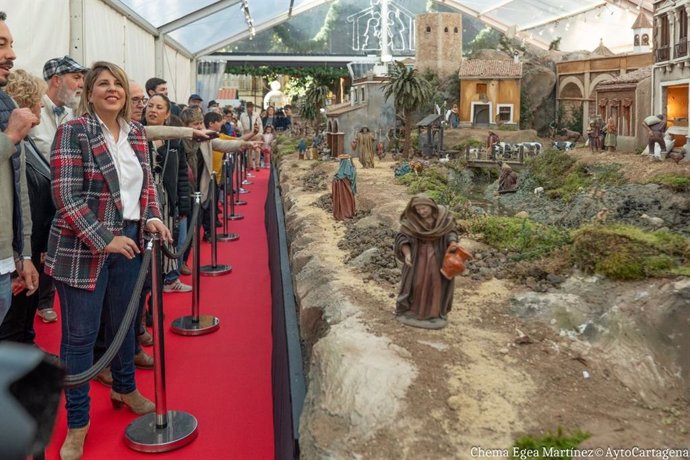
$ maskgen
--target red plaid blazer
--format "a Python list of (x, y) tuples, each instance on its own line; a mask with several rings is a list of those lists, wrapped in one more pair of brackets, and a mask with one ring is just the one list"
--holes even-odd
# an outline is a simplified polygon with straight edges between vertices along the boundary
[[(94, 290), (98, 276), (108, 255), (103, 250), (115, 236), (123, 234), (123, 208), (120, 196), (120, 188), (116, 169), (98, 120), (94, 117), (87, 115), (60, 125), (54, 140), (51, 154), (52, 194), (57, 211), (52, 223), (48, 243), (45, 271), (55, 279), (77, 288)], [(152, 181), (147, 144), (143, 127), (134, 121), (128, 139), (141, 164), (144, 176), (140, 200), (141, 222), (154, 217), (161, 218), (155, 186)], [(143, 248), (143, 225), (139, 227), (139, 246)]]

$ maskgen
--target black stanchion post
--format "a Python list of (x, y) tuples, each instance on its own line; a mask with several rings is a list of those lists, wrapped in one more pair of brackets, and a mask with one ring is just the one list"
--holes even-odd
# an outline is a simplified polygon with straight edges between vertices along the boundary
[(239, 153), (238, 156), (235, 169), (236, 171), (237, 196), (235, 198), (234, 205), (247, 205), (246, 201), (240, 199), (240, 195), (242, 190), (243, 190), (241, 186), (243, 182), (243, 173), (242, 175), (244, 160), (244, 153)]
[(239, 239), (239, 233), (232, 233), (228, 232), (228, 192), (227, 194), (228, 179), (227, 174), (229, 166), (229, 160), (226, 153), (222, 166), (222, 176), (223, 216), (223, 233), (216, 235), (217, 241), (234, 241)]
[[(192, 272), (192, 315), (178, 318), (173, 321), (171, 325), (172, 332), (182, 335), (204, 335), (216, 331), (220, 326), (220, 322), (217, 317), (209, 315), (200, 315), (200, 242), (200, 219), (193, 223), (193, 235), (192, 239), (193, 249)], [(193, 196), (197, 206), (200, 206), (201, 196), (200, 192), (195, 192)]]
[(232, 163), (229, 167), (227, 177), (229, 180), (229, 189), (230, 193), (229, 197), (230, 205), (230, 214), (225, 217), (226, 219), (231, 220), (239, 220), (244, 218), (244, 216), (240, 214), (235, 213), (235, 194), (234, 183), (236, 180), (235, 168), (238, 160), (237, 157), (237, 153), (233, 151), (232, 156)]
[(219, 276), (229, 274), (232, 270), (232, 266), (225, 264), (217, 264), (217, 235), (215, 223), (217, 211), (216, 206), (216, 198), (217, 192), (216, 175), (213, 171), (210, 183), (210, 198), (209, 196), (211, 212), (210, 221), (211, 221), (210, 228), (211, 256), (211, 264), (202, 266), (199, 273), (203, 276)]
[(180, 448), (192, 442), (198, 436), (198, 420), (189, 413), (178, 411), (168, 411), (167, 404), (165, 373), (165, 358), (161, 293), (159, 289), (160, 277), (160, 237), (155, 233), (152, 239), (147, 243), (152, 251), (151, 265), (153, 313), (154, 367), (155, 399), (155, 412), (143, 415), (132, 422), (127, 428), (125, 434), (126, 443), (130, 449), (142, 452), (153, 453), (165, 452)]

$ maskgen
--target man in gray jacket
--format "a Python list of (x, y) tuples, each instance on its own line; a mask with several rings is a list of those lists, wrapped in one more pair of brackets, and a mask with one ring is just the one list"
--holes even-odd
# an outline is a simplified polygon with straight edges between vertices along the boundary
[[(32, 226), (25, 170), (25, 155), (22, 141), (29, 131), (39, 120), (29, 109), (18, 109), (10, 97), (0, 90), (0, 176), (0, 324), (10, 307), (12, 296), (12, 273), (16, 271), (23, 286), (32, 294), (38, 287), (38, 274), (31, 260), (31, 245), (30, 239)], [(12, 47), (13, 39), (6, 22), (6, 14), (0, 11), (0, 87), (4, 87), (16, 56)]]

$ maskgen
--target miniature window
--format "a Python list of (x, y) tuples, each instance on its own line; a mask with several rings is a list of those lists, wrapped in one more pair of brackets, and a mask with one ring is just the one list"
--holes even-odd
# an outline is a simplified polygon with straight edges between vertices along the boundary
[(355, 103), (359, 101), (358, 98), (358, 93), (357, 89), (353, 89), (353, 100)]
[(431, 32), (431, 27), (429, 26), (426, 27), (426, 32)]
[(683, 40), (687, 38), (688, 26), (687, 28), (688, 18), (685, 7), (682, 7), (677, 10), (678, 12), (678, 21), (677, 28), (679, 32), (679, 39)]
[(639, 46), (640, 44), (640, 38), (639, 34), (635, 34), (634, 39), (634, 46)]
[(512, 122), (512, 106), (508, 105), (500, 105), (499, 104), (498, 109), (497, 119), (502, 122)]
[(365, 100), (365, 89), (363, 86), (361, 89), (361, 101), (364, 102)]
[(458, 33), (459, 29), (458, 31), (458, 27), (454, 27), (454, 33)]
[(477, 83), (476, 87), (476, 91), (478, 95), (482, 96), (486, 96), (487, 90), (487, 84), (483, 83)]
[(448, 27), (445, 27), (444, 30), (445, 33), (449, 32), (448, 31)]

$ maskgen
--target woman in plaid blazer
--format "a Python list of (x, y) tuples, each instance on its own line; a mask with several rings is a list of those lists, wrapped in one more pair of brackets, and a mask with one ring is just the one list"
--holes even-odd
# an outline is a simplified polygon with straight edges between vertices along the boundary
[[(128, 77), (117, 65), (98, 61), (86, 75), (84, 91), (78, 112), (85, 115), (60, 126), (54, 140), (51, 154), (52, 192), (57, 211), (51, 227), (45, 271), (54, 278), (62, 310), (62, 331), (61, 358), (70, 374), (82, 373), (92, 365), (94, 347), (102, 313), (105, 319), (106, 339), (110, 343), (123, 318), (140, 269), (144, 230), (160, 233), (164, 240), (172, 241), (171, 234), (162, 222), (155, 189), (152, 182), (144, 129), (139, 123), (130, 121), (130, 101)], [(138, 414), (153, 412), (154, 404), (139, 393), (134, 381), (134, 329), (130, 328), (121, 348), (111, 363), (113, 378), (111, 397), (115, 409), (125, 405)], [(80, 459), (89, 425), (89, 385), (66, 390), (66, 405), (69, 431), (61, 450), (62, 459)]]

